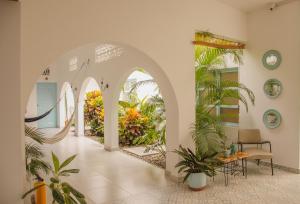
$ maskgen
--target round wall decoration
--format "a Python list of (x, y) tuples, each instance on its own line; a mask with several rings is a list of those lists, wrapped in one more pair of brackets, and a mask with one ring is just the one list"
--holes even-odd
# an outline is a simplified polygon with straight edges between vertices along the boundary
[(281, 63), (282, 60), (281, 55), (277, 50), (270, 50), (268, 51), (263, 55), (262, 62), (265, 68), (272, 70), (273, 70), (279, 67)]
[(265, 82), (263, 87), (264, 91), (264, 92), (268, 97), (272, 98), (276, 98), (281, 94), (282, 90), (283, 89), (282, 84), (279, 80), (275, 79), (270, 79)]
[(281, 116), (279, 112), (273, 109), (270, 109), (266, 111), (263, 116), (263, 121), (266, 127), (271, 129), (279, 127), (281, 123)]

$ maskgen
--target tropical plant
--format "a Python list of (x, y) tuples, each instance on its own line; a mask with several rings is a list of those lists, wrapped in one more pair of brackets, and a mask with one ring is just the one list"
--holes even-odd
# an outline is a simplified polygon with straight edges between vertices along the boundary
[(124, 113), (124, 115), (119, 116), (119, 140), (120, 144), (125, 145), (133, 145), (135, 139), (145, 134), (145, 130), (147, 127), (148, 118), (141, 115), (137, 108), (125, 108)]
[(211, 114), (211, 108), (206, 106), (200, 105), (199, 104), (196, 108), (196, 120), (192, 127), (192, 129), (191, 134), (195, 144), (195, 150), (197, 154), (198, 155), (203, 156), (201, 155), (212, 154), (217, 153), (222, 151), (223, 142), (225, 139), (225, 137), (220, 117)]
[(104, 137), (104, 107), (102, 95), (100, 91), (96, 90), (97, 91), (93, 91), (86, 93), (86, 98), (84, 108), (84, 113), (85, 123), (90, 126), (91, 130), (91, 134), (97, 136)]
[(190, 175), (190, 174), (197, 173), (203, 173), (210, 177), (214, 176), (216, 174), (214, 166), (215, 167), (216, 166), (218, 162), (215, 158), (217, 154), (218, 153), (208, 154), (202, 154), (202, 155), (195, 153), (190, 149), (189, 148), (185, 148), (180, 145), (178, 150), (173, 151), (176, 153), (180, 156), (182, 160), (177, 163), (175, 167), (178, 168), (178, 173), (182, 173), (182, 171), (185, 175), (183, 181), (185, 182)]
[(49, 170), (51, 171), (52, 175), (48, 184), (44, 183), (42, 183), (31, 189), (24, 194), (22, 198), (26, 198), (25, 197), (39, 188), (43, 186), (47, 186), (51, 191), (52, 192), (53, 202), (51, 203), (66, 204), (84, 204), (86, 203), (85, 198), (85, 196), (73, 187), (68, 183), (63, 181), (62, 177), (70, 176), (70, 175), (75, 173), (79, 173), (79, 169), (64, 169), (75, 159), (76, 155), (74, 155), (66, 159), (64, 162), (60, 163), (60, 162), (57, 156), (52, 152), (52, 166), (50, 166)]
[[(145, 80), (137, 81), (133, 84), (132, 85), (130, 90), (129, 93), (130, 94), (134, 93), (137, 89), (143, 86), (149, 85), (153, 85), (155, 86), (155, 90), (159, 92), (159, 88), (158, 85), (154, 79), (152, 79), (154, 78)], [(146, 74), (149, 74), (142, 68), (140, 68), (136, 71)]]
[(29, 178), (33, 176), (35, 180), (41, 181), (43, 180), (42, 175), (43, 174), (48, 174), (49, 172), (49, 164), (43, 160), (44, 154), (40, 146), (40, 145), (44, 144), (45, 139), (43, 133), (42, 133), (36, 128), (25, 125), (25, 136), (30, 139), (25, 144), (25, 164), (28, 177)]
[[(235, 64), (242, 64), (242, 50), (230, 49), (226, 49), (212, 48), (201, 46), (195, 46), (196, 70), (196, 88), (197, 104), (201, 103), (213, 105), (219, 105), (223, 104), (229, 98), (237, 99), (243, 103), (248, 111), (247, 97), (249, 98), (252, 104), (254, 104), (255, 98), (253, 92), (244, 85), (238, 82), (233, 81), (229, 80), (219, 80), (216, 76), (220, 71), (220, 69), (225, 67), (226, 65), (224, 58), (227, 56), (231, 56)], [(245, 92), (246, 96), (243, 94)]]
[(217, 77), (221, 68), (225, 67), (225, 57), (230, 55), (235, 64), (241, 64), (242, 50), (224, 49), (212, 48), (200, 46), (196, 46), (195, 50), (196, 64), (196, 120), (193, 126), (192, 136), (196, 145), (196, 150), (197, 154), (201, 155), (209, 153), (211, 154), (218, 152), (223, 151), (226, 137), (223, 130), (222, 121), (223, 114), (217, 116), (214, 112), (218, 106), (222, 105), (229, 99), (236, 99), (242, 102), (245, 106), (248, 112), (248, 104), (247, 97), (249, 98), (252, 104), (254, 104), (255, 98), (253, 92), (244, 85), (236, 81), (224, 80)]

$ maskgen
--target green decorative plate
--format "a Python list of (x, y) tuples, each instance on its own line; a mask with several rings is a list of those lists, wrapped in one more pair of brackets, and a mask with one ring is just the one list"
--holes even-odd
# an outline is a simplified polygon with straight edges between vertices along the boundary
[(270, 109), (266, 111), (263, 116), (263, 121), (266, 127), (272, 129), (279, 127), (281, 123), (281, 116), (279, 112), (273, 109)]
[(282, 60), (281, 55), (277, 50), (270, 50), (268, 51), (263, 55), (262, 62), (265, 68), (270, 69), (268, 70), (273, 70), (279, 67), (281, 63)]
[(279, 80), (275, 79), (271, 79), (267, 80), (264, 84), (263, 89), (265, 94), (270, 98), (276, 98), (281, 94), (282, 90), (283, 89), (282, 84)]

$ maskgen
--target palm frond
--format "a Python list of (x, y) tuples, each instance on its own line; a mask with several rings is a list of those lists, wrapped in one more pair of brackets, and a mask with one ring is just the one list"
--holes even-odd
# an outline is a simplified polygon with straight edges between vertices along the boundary
[(32, 127), (25, 125), (25, 136), (30, 138), (34, 140), (35, 141), (40, 144), (44, 144), (45, 140), (44, 134), (37, 129), (38, 128)]
[(154, 86), (158, 87), (157, 84), (154, 79), (147, 79), (149, 80), (145, 80), (139, 81), (132, 85), (131, 90), (130, 88), (129, 94), (130, 94), (134, 91), (143, 86), (148, 85), (156, 85)]

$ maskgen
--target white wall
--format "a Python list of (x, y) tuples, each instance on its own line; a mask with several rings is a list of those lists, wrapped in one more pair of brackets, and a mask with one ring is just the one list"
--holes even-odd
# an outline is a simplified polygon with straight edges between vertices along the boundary
[[(68, 51), (91, 42), (109, 42), (113, 41), (128, 44), (140, 50), (151, 58), (162, 68), (174, 91), (178, 103), (179, 113), (177, 140), (184, 144), (191, 144), (191, 138), (189, 134), (191, 124), (194, 119), (194, 51), (192, 41), (196, 30), (208, 30), (214, 33), (227, 36), (239, 40), (246, 40), (246, 16), (241, 12), (214, 0), (192, 0), (185, 2), (178, 0), (151, 1), (129, 0), (120, 1), (116, 0), (104, 1), (106, 0), (76, 1), (67, 0), (63, 1), (57, 0), (27, 0), (22, 2), (22, 63), (24, 70), (22, 77), (22, 92), (24, 105), (37, 76), (43, 68), (55, 61), (60, 56)], [(172, 135), (169, 137), (177, 137)]]
[[(268, 10), (264, 10), (253, 13), (248, 16), (248, 39), (244, 62), (245, 66), (240, 69), (240, 80), (255, 92), (256, 100), (256, 106), (250, 109), (249, 114), (242, 112), (240, 118), (240, 126), (244, 128), (260, 128), (264, 139), (271, 140), (274, 156), (274, 162), (278, 164), (296, 169), (299, 169), (299, 136), (300, 102), (300, 94), (299, 90), (300, 82), (299, 78), (300, 74), (300, 18), (300, 2), (299, 1), (282, 6), (276, 9), (272, 13)], [(278, 69), (271, 71), (263, 67), (261, 58), (265, 52), (270, 49), (274, 49), (280, 52), (282, 56), (282, 63)], [(270, 78), (276, 78), (282, 82), (283, 86), (283, 93), (276, 99), (270, 99), (263, 93), (263, 84)], [(262, 121), (262, 118), (265, 111), (270, 108), (274, 108), (280, 112), (282, 117), (282, 124), (277, 128), (272, 130), (265, 127)]]
[(23, 192), (23, 184), (25, 167), (24, 154), (24, 143), (23, 114), (21, 114), (21, 92), (20, 87), (21, 83), (20, 68), (20, 7), (19, 3), (12, 1), (0, 1), (0, 68), (1, 72), (0, 77), (0, 90), (2, 95), (0, 102), (0, 115), (1, 113), (0, 124), (1, 133), (0, 138), (0, 163), (1, 161), (0, 174), (1, 185), (0, 188), (0, 203), (6, 204), (10, 203), (13, 204), (22, 203), (21, 196)]

